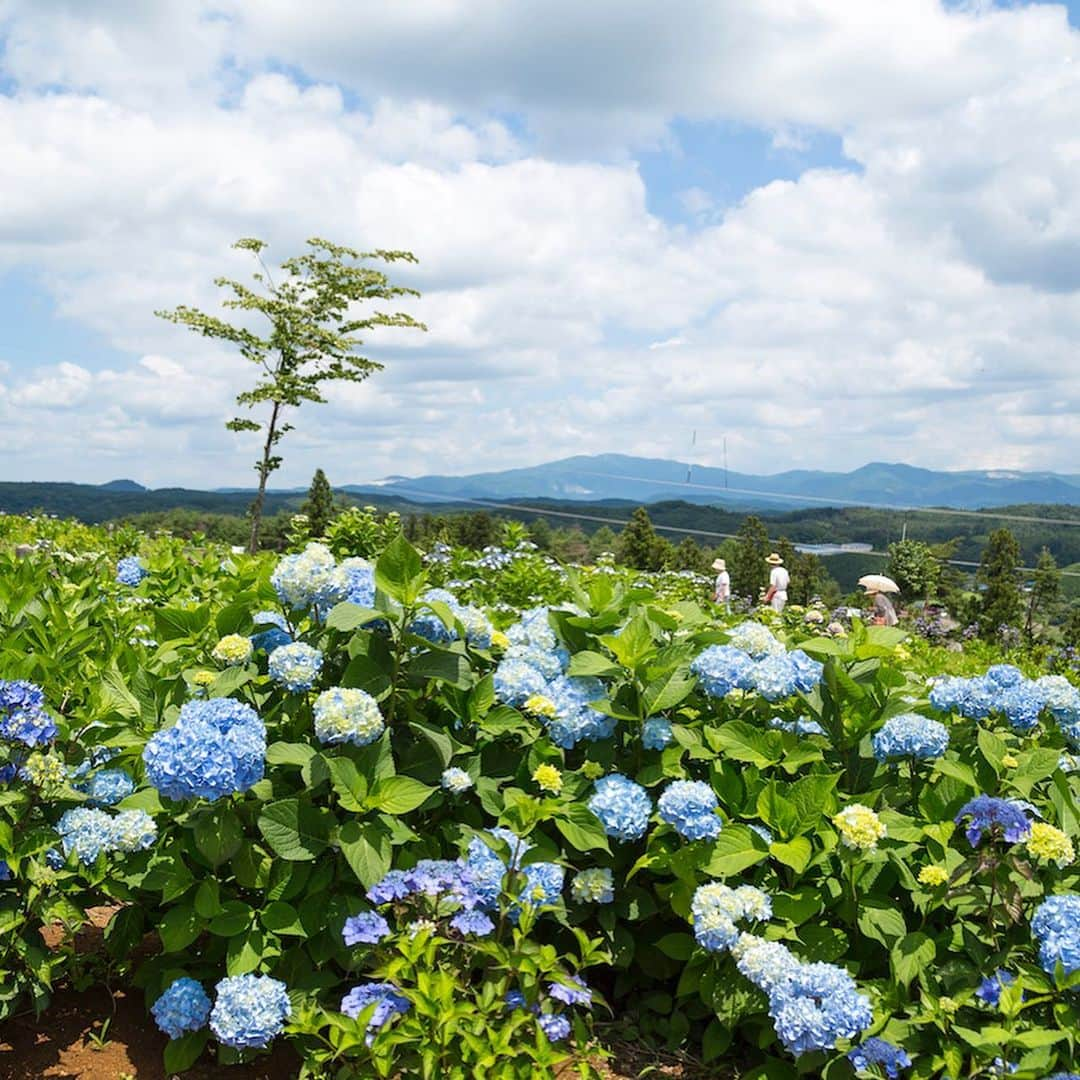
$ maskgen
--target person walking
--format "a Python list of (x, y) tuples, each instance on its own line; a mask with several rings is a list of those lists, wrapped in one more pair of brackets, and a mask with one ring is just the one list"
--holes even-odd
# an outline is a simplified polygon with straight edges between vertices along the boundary
[(783, 565), (783, 560), (778, 553), (772, 552), (765, 560), (771, 567), (769, 588), (765, 595), (765, 601), (778, 613), (783, 611), (788, 598), (788, 589), (790, 578), (787, 570)]
[(875, 587), (869, 585), (866, 589), (867, 595), (872, 600), (872, 614), (871, 618), (872, 624), (891, 627), (897, 625), (898, 617), (892, 602), (886, 594)]
[(712, 564), (712, 568), (718, 572), (715, 582), (713, 599), (715, 603), (723, 605), (725, 612), (730, 614), (730, 603), (731, 589), (730, 576), (726, 568), (726, 561), (718, 557)]

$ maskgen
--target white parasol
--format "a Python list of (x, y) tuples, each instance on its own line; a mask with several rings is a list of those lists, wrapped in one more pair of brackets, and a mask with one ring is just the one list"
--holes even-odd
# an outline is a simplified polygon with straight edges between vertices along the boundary
[(894, 593), (899, 593), (899, 586), (890, 578), (886, 576), (877, 574), (872, 574), (861, 577), (857, 583), (869, 592)]

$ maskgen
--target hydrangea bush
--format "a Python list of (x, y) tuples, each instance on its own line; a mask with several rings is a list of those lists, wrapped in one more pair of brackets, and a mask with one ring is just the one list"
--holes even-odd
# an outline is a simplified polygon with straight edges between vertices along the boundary
[(350, 552), (346, 532), (275, 561), (187, 547), (166, 537), (139, 546), (140, 580), (116, 580), (138, 538), (118, 535), (92, 558), (0, 559), (0, 779), (0, 1016), (28, 997), (42, 1009), (72, 954), (44, 949), (38, 928), (54, 921), (74, 932), (92, 904), (114, 906), (105, 946), (110, 962), (145, 992), (154, 1022), (169, 1039), (165, 1067), (180, 1072), (210, 1051), (226, 1066), (287, 1038), (314, 1075), (540, 1076), (595, 1069), (605, 1035), (658, 1042), (757, 1078), (1012, 1075), (1031, 1080), (1068, 1072), (1080, 1011), (1080, 883), (1073, 844), (1079, 824), (1080, 693), (1065, 676), (1033, 677), (1002, 663), (962, 677), (930, 678), (908, 665), (900, 631), (852, 622), (841, 636), (807, 620), (720, 618), (684, 584), (611, 571), (567, 572), (526, 549), (419, 554), (400, 536)]

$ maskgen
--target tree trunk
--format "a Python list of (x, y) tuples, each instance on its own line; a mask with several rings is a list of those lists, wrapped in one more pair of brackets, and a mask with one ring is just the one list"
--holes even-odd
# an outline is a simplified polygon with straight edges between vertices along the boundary
[(256, 497), (251, 508), (252, 523), (248, 551), (253, 555), (257, 552), (266, 488), (270, 471), (270, 461), (276, 427), (276, 423), (281, 406), (279, 402), (275, 401), (268, 427), (266, 439), (264, 445), (262, 459), (259, 466), (259, 484)]

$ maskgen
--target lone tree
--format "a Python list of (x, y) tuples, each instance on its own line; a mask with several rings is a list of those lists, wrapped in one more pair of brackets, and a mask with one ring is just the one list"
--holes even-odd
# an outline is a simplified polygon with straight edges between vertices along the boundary
[(619, 562), (632, 568), (649, 571), (659, 570), (663, 565), (666, 553), (666, 544), (656, 533), (645, 507), (637, 507), (624, 528), (618, 536), (616, 544), (616, 555)]
[(235, 432), (263, 432), (262, 454), (254, 466), (259, 478), (257, 494), (251, 508), (250, 552), (257, 550), (267, 482), (283, 460), (274, 450), (283, 436), (294, 427), (284, 419), (285, 410), (308, 402), (325, 403), (321, 385), (334, 381), (360, 382), (384, 365), (356, 353), (363, 340), (357, 334), (375, 327), (427, 328), (407, 314), (399, 312), (357, 312), (357, 304), (419, 294), (413, 289), (391, 284), (385, 272), (369, 263), (417, 262), (415, 256), (405, 251), (380, 250), (362, 252), (317, 238), (307, 240), (308, 252), (282, 262), (280, 279), (275, 281), (261, 257), (265, 242), (246, 237), (232, 246), (253, 253), (260, 270), (253, 274), (254, 288), (223, 276), (214, 282), (230, 294), (222, 306), (263, 317), (268, 324), (263, 337), (245, 324), (234, 324), (186, 305), (155, 313), (206, 337), (231, 343), (260, 370), (254, 387), (237, 395), (237, 403), (249, 409), (266, 405), (270, 414), (260, 422), (244, 416), (231, 419), (226, 426)]
[(1034, 620), (1037, 612), (1046, 610), (1057, 602), (1061, 589), (1061, 575), (1056, 561), (1048, 548), (1043, 547), (1036, 565), (1025, 617), (1025, 632), (1029, 641), (1034, 637)]
[(1017, 569), (1020, 563), (1021, 553), (1017, 539), (1010, 530), (1003, 528), (990, 532), (977, 574), (977, 581), (985, 586), (979, 613), (980, 630), (983, 637), (994, 638), (1000, 626), (1017, 626), (1021, 611), (1021, 597), (1017, 580)]
[(309, 535), (316, 538), (323, 537), (334, 515), (333, 494), (331, 486), (323, 470), (319, 468), (315, 473), (305, 502), (301, 512), (308, 517)]
[(734, 550), (727, 561), (732, 583), (733, 592), (737, 595), (749, 597), (756, 602), (759, 593), (765, 588), (768, 580), (768, 567), (765, 560), (770, 551), (770, 543), (767, 528), (757, 515), (749, 515), (744, 521), (739, 530)]
[(941, 578), (941, 564), (930, 545), (914, 539), (906, 539), (889, 544), (886, 572), (898, 585), (902, 593), (910, 597), (919, 597), (929, 601), (937, 591)]

